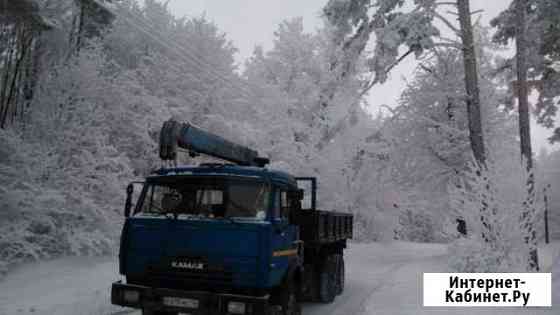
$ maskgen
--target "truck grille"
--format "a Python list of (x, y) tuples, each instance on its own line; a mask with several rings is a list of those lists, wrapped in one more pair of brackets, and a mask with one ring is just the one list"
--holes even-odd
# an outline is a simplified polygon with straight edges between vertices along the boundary
[(232, 283), (233, 279), (233, 275), (231, 271), (224, 270), (223, 268), (212, 268), (210, 267), (203, 271), (183, 271), (167, 270), (153, 267), (148, 269), (145, 279), (146, 284), (155, 287), (166, 287), (172, 289), (184, 289), (193, 287), (198, 288), (202, 286), (209, 285), (213, 286), (220, 285), (228, 285)]

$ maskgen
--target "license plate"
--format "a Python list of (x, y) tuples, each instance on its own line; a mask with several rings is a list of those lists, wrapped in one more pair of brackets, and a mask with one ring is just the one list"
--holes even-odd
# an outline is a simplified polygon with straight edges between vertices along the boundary
[(199, 305), (199, 301), (195, 299), (184, 298), (174, 297), (164, 297), (163, 300), (163, 304), (167, 306), (196, 309)]

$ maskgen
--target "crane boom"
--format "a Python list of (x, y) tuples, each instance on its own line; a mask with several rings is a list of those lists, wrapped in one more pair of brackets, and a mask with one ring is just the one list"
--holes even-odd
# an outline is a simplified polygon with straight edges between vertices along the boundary
[(163, 160), (175, 160), (177, 156), (177, 148), (179, 147), (187, 150), (192, 154), (204, 154), (244, 166), (253, 166), (264, 167), (270, 160), (258, 156), (258, 152), (243, 146), (234, 143), (219, 136), (204, 130), (190, 123), (180, 123), (173, 120), (169, 120), (164, 123), (160, 133), (160, 158)]

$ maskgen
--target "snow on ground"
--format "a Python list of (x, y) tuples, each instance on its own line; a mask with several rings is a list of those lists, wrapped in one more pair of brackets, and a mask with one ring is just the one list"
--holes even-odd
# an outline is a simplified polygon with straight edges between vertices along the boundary
[(551, 272), (552, 268), (554, 267), (554, 263), (560, 260), (560, 241), (540, 246), (538, 253), (539, 255), (539, 264), (543, 272)]
[[(546, 246), (541, 251), (541, 261), (544, 271), (553, 271), (553, 308), (422, 308), (422, 272), (447, 272), (447, 249), (445, 245), (437, 244), (423, 244), (400, 242), (388, 243), (350, 244), (347, 254), (347, 282), (344, 294), (337, 297), (333, 304), (323, 304), (305, 303), (303, 309), (304, 315), (330, 315), (417, 314), (560, 314), (560, 243)], [(26, 315), (30, 314), (51, 315), (102, 315), (131, 314), (137, 315), (141, 312), (111, 306), (109, 300), (110, 286), (113, 281), (120, 279), (117, 268), (116, 258), (107, 257), (103, 258), (67, 258), (54, 261), (28, 265), (14, 271), (0, 283), (0, 315)]]
[[(553, 285), (553, 308), (490, 308), (460, 308), (422, 307), (422, 272), (448, 272), (446, 251), (444, 245), (423, 245), (405, 243), (390, 247), (395, 253), (388, 253), (389, 257), (372, 260), (373, 265), (378, 263), (383, 265), (383, 261), (392, 260), (391, 256), (397, 257), (401, 256), (400, 252), (409, 259), (398, 267), (390, 274), (384, 277), (379, 287), (368, 297), (363, 314), (448, 314), (452, 315), (491, 314), (506, 314), (510, 315), (519, 314), (560, 314), (560, 282), (556, 281)], [(559, 277), (560, 269), (560, 260), (556, 259), (554, 269), (553, 280)], [(364, 252), (370, 249), (364, 248)]]
[(109, 301), (110, 287), (112, 282), (119, 279), (116, 258), (90, 258), (79, 257), (75, 258), (65, 258), (48, 262), (31, 264), (12, 271), (0, 284), (0, 315), (23, 315), (27, 314), (48, 315), (101, 315), (110, 314), (119, 309), (110, 305)]

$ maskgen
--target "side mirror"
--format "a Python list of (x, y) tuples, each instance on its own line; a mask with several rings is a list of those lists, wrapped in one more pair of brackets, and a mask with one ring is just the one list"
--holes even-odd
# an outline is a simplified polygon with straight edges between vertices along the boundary
[(317, 188), (317, 179), (314, 177), (296, 177), (297, 184), (298, 188), (303, 189), (303, 198), (299, 200), (301, 200), (301, 208), (304, 210), (316, 210)]
[(127, 219), (130, 215), (132, 206), (132, 196), (134, 191), (134, 187), (132, 183), (127, 186), (126, 191), (127, 196), (126, 199), (124, 213), (124, 215)]

